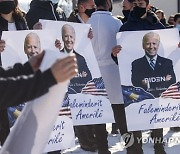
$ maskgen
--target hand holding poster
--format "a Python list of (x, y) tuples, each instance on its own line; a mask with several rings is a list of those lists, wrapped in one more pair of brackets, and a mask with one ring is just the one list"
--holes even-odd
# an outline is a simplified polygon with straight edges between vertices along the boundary
[[(134, 32), (125, 32), (117, 34), (117, 38), (118, 44), (122, 45), (122, 50), (118, 56), (118, 62), (119, 64), (122, 87), (123, 94), (125, 106), (127, 123), (129, 131), (135, 130), (139, 130), (159, 128), (168, 127), (179, 126), (180, 122), (180, 118), (179, 117), (180, 111), (178, 108), (180, 101), (179, 97), (180, 93), (179, 88), (180, 74), (178, 70), (180, 63), (180, 52), (178, 46), (179, 38), (178, 33), (176, 29), (161, 30)], [(128, 46), (129, 42), (131, 42), (135, 36), (137, 43), (132, 46)], [(167, 36), (171, 38), (166, 44)]]

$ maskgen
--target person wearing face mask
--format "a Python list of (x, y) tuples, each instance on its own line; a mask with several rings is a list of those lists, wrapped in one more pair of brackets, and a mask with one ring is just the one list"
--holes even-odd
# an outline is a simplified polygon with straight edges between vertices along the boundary
[[(91, 125), (75, 126), (75, 132), (78, 138), (80, 146), (83, 150), (90, 151), (94, 151), (98, 149), (98, 154), (107, 154), (107, 151), (109, 154), (108, 148), (107, 133), (105, 124), (99, 124), (97, 125)], [(94, 0), (78, 0), (77, 5), (77, 10), (75, 10), (73, 11), (68, 19), (68, 21), (73, 22), (82, 23), (86, 23), (91, 16), (94, 11), (95, 13), (95, 5)], [(93, 137), (96, 136), (96, 138)]]
[(91, 16), (93, 12), (95, 12), (96, 9), (94, 8), (96, 7), (94, 1), (95, 0), (78, 0), (77, 5), (77, 9), (76, 9), (72, 12), (70, 16), (67, 20), (67, 21), (71, 22), (82, 23), (86, 23)]
[(175, 29), (176, 27), (179, 31), (179, 35), (180, 33), (180, 13), (176, 13), (178, 14), (175, 14), (174, 19), (175, 25)]
[(31, 29), (33, 29), (33, 27), (37, 22), (38, 24), (39, 19), (55, 20), (58, 21), (66, 21), (66, 17), (65, 14), (61, 8), (57, 8), (59, 0), (32, 0), (30, 4), (30, 8), (25, 17), (27, 21), (28, 27)]
[(133, 6), (133, 9), (130, 14), (130, 16), (126, 24), (125, 24), (121, 27), (120, 31), (129, 31), (146, 30), (163, 29), (165, 28), (159, 21), (156, 16), (153, 12), (149, 10), (149, 0), (129, 0), (130, 4), (131, 2)]
[[(127, 132), (126, 122), (124, 108), (123, 99), (121, 89), (120, 79), (119, 75), (119, 71), (118, 67), (111, 58), (111, 52), (112, 48), (116, 43), (116, 34), (119, 30), (122, 25), (122, 22), (116, 18), (112, 16), (111, 10), (112, 2), (111, 0), (94, 0), (97, 8), (97, 11), (92, 14), (87, 23), (91, 24), (93, 33), (92, 44), (95, 55), (98, 63), (103, 80), (104, 81), (107, 92), (114, 114), (115, 121), (119, 130), (120, 130), (121, 135), (122, 135)], [(106, 154), (110, 152), (106, 150), (105, 149), (103, 154)], [(114, 81), (116, 82), (111, 82)]]
[[(127, 22), (120, 28), (120, 32), (127, 31), (134, 31), (147, 30), (164, 29), (165, 27), (160, 22), (157, 18), (155, 14), (151, 11), (149, 9), (149, 0), (128, 0), (133, 6), (132, 11), (131, 11)], [(127, 132), (130, 134), (134, 136), (134, 144), (130, 147), (127, 148), (127, 153), (130, 154), (134, 154), (138, 153), (139, 154), (143, 154), (142, 146), (142, 142), (138, 142), (137, 139), (137, 137), (141, 137), (141, 131), (135, 131), (131, 132)], [(120, 52), (123, 47), (119, 45), (118, 45), (114, 47), (113, 46), (111, 57), (112, 55), (112, 59), (118, 64), (117, 58), (117, 54)], [(166, 154), (165, 150), (164, 152), (164, 147), (163, 143), (158, 143), (160, 144), (155, 143), (154, 146), (155, 154)], [(163, 139), (163, 129), (154, 129), (151, 135), (153, 138), (157, 138), (161, 140)]]
[[(23, 30), (27, 30), (28, 28), (26, 24), (26, 22), (22, 15), (22, 13), (18, 7), (15, 3), (14, 0), (0, 0), (0, 46), (3, 44), (5, 44), (5, 41), (1, 40), (2, 31), (10, 31)], [(9, 123), (7, 114), (7, 110), (5, 109), (1, 109), (0, 112), (0, 121), (1, 121), (0, 125), (1, 131), (0, 136), (0, 140), (1, 144), (3, 144), (5, 140), (8, 135), (10, 130), (9, 129)], [(1, 64), (1, 56), (0, 58), (0, 66)], [(3, 50), (0, 51), (3, 52)]]
[(132, 8), (132, 3), (131, 3), (127, 0), (123, 0), (122, 5), (123, 9), (122, 12), (124, 16), (125, 17), (121, 20), (123, 24), (124, 23), (128, 20), (128, 19), (130, 12)]

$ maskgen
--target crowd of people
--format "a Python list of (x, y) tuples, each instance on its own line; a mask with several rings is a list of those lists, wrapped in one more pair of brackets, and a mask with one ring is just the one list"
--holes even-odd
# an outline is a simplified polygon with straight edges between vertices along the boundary
[[(107, 85), (107, 92), (113, 110), (115, 121), (116, 123), (112, 125), (112, 133), (121, 133), (121, 135), (128, 134), (133, 135), (135, 140), (133, 145), (127, 148), (127, 154), (143, 154), (142, 143), (136, 139), (141, 137), (141, 131), (128, 132), (123, 101), (122, 91), (121, 86), (118, 66), (117, 55), (122, 50), (122, 46), (116, 44), (116, 36), (117, 32), (148, 30), (155, 30), (169, 28), (177, 28), (180, 35), (180, 13), (170, 16), (167, 21), (164, 11), (150, 5), (150, 0), (123, 0), (122, 5), (123, 9), (122, 12), (124, 16), (120, 16), (116, 17), (112, 16), (112, 0), (77, 0), (77, 6), (67, 19), (66, 16), (62, 9), (59, 9), (58, 4), (58, 0), (32, 0), (30, 4), (30, 8), (28, 12), (23, 12), (18, 5), (18, 0), (0, 0), (0, 37), (1, 39), (2, 31), (12, 31), (34, 29), (42, 29), (41, 23), (39, 23), (39, 19), (74, 22), (84, 24), (86, 23), (91, 24), (92, 30), (90, 36), (93, 48), (105, 85)], [(74, 53), (75, 54), (61, 60), (57, 60), (47, 71), (41, 72), (39, 69), (44, 54), (41, 50), (41, 46), (39, 38), (34, 33), (30, 33), (26, 37), (24, 44), (24, 51), (27, 55), (29, 59), (24, 65), (16, 64), (13, 68), (6, 70), (0, 67), (0, 89), (1, 93), (0, 102), (0, 141), (2, 146), (10, 131), (10, 129), (7, 112), (7, 108), (11, 107), (38, 97), (46, 93), (50, 87), (59, 82), (62, 82), (75, 76), (77, 72), (77, 62), (75, 55), (78, 57), (82, 56), (77, 54), (72, 47), (71, 51), (64, 45), (65, 49), (60, 52)], [(93, 125), (75, 126), (74, 129), (79, 141), (80, 147), (84, 150), (93, 152), (97, 150), (99, 154), (111, 154), (108, 148), (108, 141), (107, 137), (106, 124)], [(163, 140), (163, 129), (152, 129), (151, 137), (159, 140)], [(155, 154), (165, 154), (164, 145), (161, 141), (160, 143), (154, 143), (154, 148)], [(157, 34), (148, 34), (148, 36), (144, 36), (143, 48), (148, 48), (146, 44), (150, 40), (159, 40)], [(73, 29), (70, 25), (66, 25), (62, 31), (71, 31), (72, 35), (76, 35)], [(146, 56), (149, 57), (149, 61), (153, 66), (151, 59), (153, 57), (158, 57), (157, 52), (151, 55), (147, 52)], [(0, 48), (0, 52), (3, 52), (6, 42), (0, 39)], [(32, 45), (31, 37), (35, 37), (37, 41)], [(173, 131), (180, 131), (179, 127), (172, 128)], [(63, 36), (62, 36), (65, 44), (67, 39)], [(60, 153), (60, 151), (49, 152), (52, 153)], [(143, 87), (143, 85), (138, 85), (139, 87)], [(180, 47), (180, 44), (176, 45)]]

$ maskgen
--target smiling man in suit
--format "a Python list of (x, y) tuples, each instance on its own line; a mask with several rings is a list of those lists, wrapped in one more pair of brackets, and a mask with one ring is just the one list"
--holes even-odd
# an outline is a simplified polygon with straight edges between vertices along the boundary
[(75, 93), (80, 93), (82, 89), (87, 83), (89, 81), (92, 79), (91, 73), (88, 67), (84, 57), (75, 51), (74, 48), (75, 43), (76, 39), (75, 30), (71, 25), (67, 24), (64, 24), (62, 28), (62, 39), (64, 43), (64, 48), (60, 51), (67, 54), (74, 53), (76, 55), (78, 66), (78, 73), (72, 80), (71, 78), (70, 85), (71, 89), (73, 89), (77, 92)]
[(148, 92), (154, 95), (154, 97), (160, 97), (161, 93), (167, 89), (170, 85), (176, 82), (176, 79), (172, 63), (172, 60), (165, 58), (162, 57), (157, 54), (160, 42), (160, 38), (158, 34), (153, 32), (148, 32), (150, 33), (145, 34), (143, 38), (143, 48), (145, 52), (145, 56), (136, 60), (132, 62), (132, 81), (133, 85), (137, 87), (141, 87), (147, 91)]

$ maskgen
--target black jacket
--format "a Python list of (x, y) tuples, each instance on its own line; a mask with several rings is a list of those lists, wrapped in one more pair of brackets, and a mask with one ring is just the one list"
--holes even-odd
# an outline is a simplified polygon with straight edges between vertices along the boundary
[(29, 63), (27, 63), (23, 65), (17, 64), (12, 68), (8, 70), (4, 70), (4, 69), (0, 67), (0, 91), (1, 95), (0, 100), (0, 138), (1, 144), (3, 144), (9, 132), (9, 125), (6, 107), (19, 105), (19, 104), (36, 98), (48, 92), (49, 87), (50, 87), (55, 84), (56, 84), (56, 80), (54, 78), (50, 69), (42, 73), (40, 70), (33, 74), (33, 71)]
[[(160, 97), (161, 93), (165, 91), (169, 86), (176, 82), (176, 79), (172, 63), (172, 60), (158, 56), (156, 62), (155, 69), (153, 70), (150, 66), (145, 56), (143, 57), (133, 61), (132, 64), (132, 77), (131, 75), (132, 84), (137, 87), (141, 87), (145, 90), (149, 92), (155, 96), (153, 97)], [(172, 78), (168, 81), (165, 81), (165, 77), (170, 74)], [(147, 85), (143, 84), (142, 80), (146, 81)]]
[[(84, 57), (79, 54), (74, 50), (73, 52), (76, 56), (78, 67), (78, 73), (75, 77), (70, 80), (69, 88), (73, 91), (75, 91), (77, 93), (81, 93), (82, 88), (84, 88), (88, 81), (92, 80), (91, 72), (90, 71), (88, 67)], [(64, 49), (62, 49), (61, 52), (64, 52)]]
[[(13, 16), (17, 30), (27, 30), (28, 29), (26, 21), (24, 18), (14, 13)], [(2, 31), (8, 31), (8, 24), (7, 20), (6, 20), (0, 16), (0, 37), (1, 39)]]
[[(7, 108), (9, 102), (8, 101), (9, 98), (12, 98), (11, 95), (10, 96), (8, 91), (6, 94), (7, 95), (6, 97), (2, 95), (1, 94), (0, 100), (2, 99), (6, 100), (4, 101), (6, 102), (0, 101), (1, 106), (0, 104), (0, 140), (1, 144), (3, 144), (6, 138), (9, 133), (9, 122), (7, 112), (6, 106)], [(21, 16), (15, 13), (12, 14), (14, 15), (12, 15), (14, 19), (16, 28), (18, 30), (27, 30), (28, 28), (25, 19)], [(2, 32), (3, 31), (8, 31), (8, 21), (3, 18), (0, 15), (0, 38), (1, 40)], [(7, 72), (0, 68), (0, 77), (6, 77), (3, 75), (7, 74), (4, 72)], [(0, 66), (1, 64), (1, 54), (0, 56)], [(0, 87), (2, 88), (1, 90), (3, 91), (3, 85)], [(4, 85), (7, 86), (8, 86), (7, 83)], [(4, 90), (8, 90), (6, 89), (8, 88), (4, 89)], [(9, 87), (9, 91), (11, 90)], [(2, 82), (1, 80), (0, 82)], [(21, 103), (20, 101), (19, 103)], [(5, 107), (2, 107), (3, 106)]]
[[(120, 32), (127, 31), (135, 31), (148, 30), (165, 29), (165, 28), (162, 23), (160, 23), (155, 14), (152, 12), (151, 11), (147, 12), (147, 17), (145, 19), (141, 19), (134, 16), (133, 11), (131, 11), (129, 16), (128, 21), (121, 26), (120, 31)], [(112, 53), (111, 56), (113, 60), (114, 60), (117, 65), (118, 63), (117, 57), (114, 57)]]
[(65, 21), (66, 19), (65, 13), (61, 10), (61, 11), (56, 10), (57, 6), (57, 4), (55, 5), (53, 5), (51, 1), (32, 0), (32, 2), (30, 4), (30, 8), (26, 15), (26, 18), (28, 26), (31, 29), (33, 29), (33, 25), (39, 21), (39, 19), (55, 20), (57, 19), (59, 21)]
[(154, 13), (150, 11), (147, 12), (147, 17), (143, 19), (139, 18), (138, 19), (135, 15), (134, 17), (133, 11), (131, 11), (129, 16), (128, 21), (121, 26), (120, 31), (120, 32), (125, 31), (133, 31), (148, 30), (163, 29), (165, 28), (162, 23), (159, 22), (161, 21), (159, 21)]
[(78, 10), (76, 8), (70, 15), (68, 19), (66, 20), (69, 22), (81, 23), (81, 22), (78, 17)]

